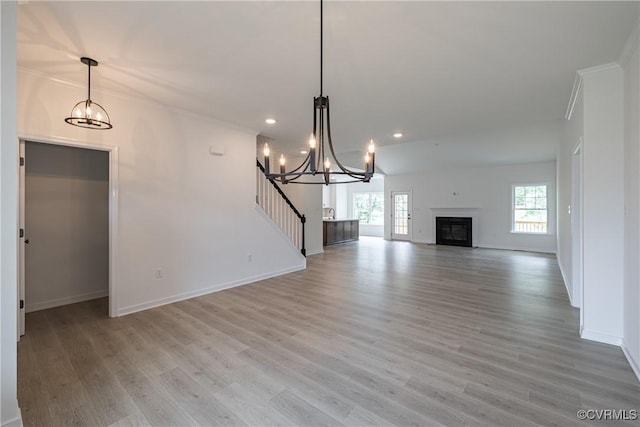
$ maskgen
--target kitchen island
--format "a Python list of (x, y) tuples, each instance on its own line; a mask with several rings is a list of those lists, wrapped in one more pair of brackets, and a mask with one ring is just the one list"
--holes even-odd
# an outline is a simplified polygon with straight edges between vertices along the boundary
[(359, 220), (355, 219), (323, 219), (323, 245), (325, 246), (357, 240), (359, 239)]

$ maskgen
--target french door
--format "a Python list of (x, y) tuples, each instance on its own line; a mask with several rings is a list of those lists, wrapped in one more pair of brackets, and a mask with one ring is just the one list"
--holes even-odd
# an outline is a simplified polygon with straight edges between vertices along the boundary
[(391, 192), (391, 238), (394, 240), (405, 240), (410, 241), (412, 237), (412, 229), (411, 218), (412, 214), (411, 199), (411, 191), (404, 191), (400, 192)]

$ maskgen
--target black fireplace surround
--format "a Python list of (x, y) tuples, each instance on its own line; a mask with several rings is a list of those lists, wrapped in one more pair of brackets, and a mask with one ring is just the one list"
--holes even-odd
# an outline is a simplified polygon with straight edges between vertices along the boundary
[(472, 217), (436, 217), (436, 244), (441, 245), (447, 245), (468, 247), (472, 247)]

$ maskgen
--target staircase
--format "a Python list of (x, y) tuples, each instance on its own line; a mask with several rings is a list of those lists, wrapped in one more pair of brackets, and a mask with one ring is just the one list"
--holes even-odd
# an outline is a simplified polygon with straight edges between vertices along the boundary
[(306, 255), (305, 242), (305, 230), (306, 216), (300, 213), (276, 182), (266, 179), (265, 170), (262, 164), (257, 159), (256, 187), (257, 191), (256, 202), (291, 241), (301, 253), (305, 257)]

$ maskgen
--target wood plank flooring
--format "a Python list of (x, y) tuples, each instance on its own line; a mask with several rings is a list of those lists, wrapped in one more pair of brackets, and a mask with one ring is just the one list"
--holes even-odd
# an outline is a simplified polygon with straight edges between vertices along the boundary
[[(19, 400), (25, 426), (186, 426), (199, 425), (252, 426), (462, 426), (547, 426), (600, 425), (598, 421), (579, 421), (575, 413), (581, 409), (640, 409), (640, 386), (619, 348), (579, 339), (578, 312), (569, 305), (555, 257), (545, 254), (423, 245), (366, 238), (357, 242), (327, 248), (326, 253), (308, 258), (307, 270), (115, 319), (108, 319), (106, 298), (27, 314), (27, 335), (19, 342)], [(616, 423), (637, 427), (638, 420)]]

